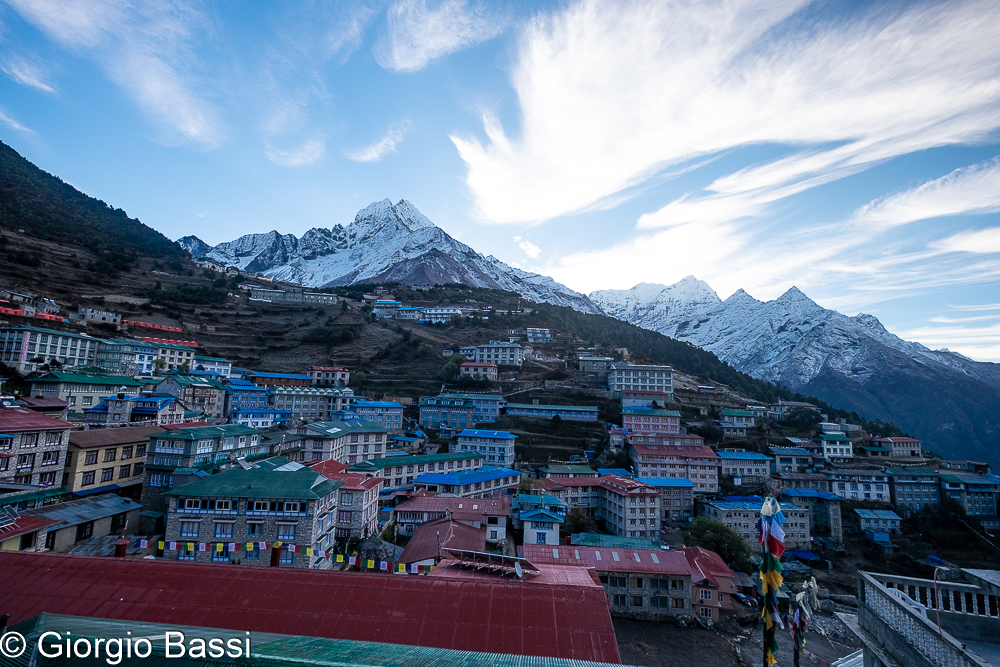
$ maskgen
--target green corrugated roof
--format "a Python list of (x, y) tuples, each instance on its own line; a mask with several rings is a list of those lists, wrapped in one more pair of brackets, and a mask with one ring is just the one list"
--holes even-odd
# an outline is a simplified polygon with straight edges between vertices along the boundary
[(595, 406), (563, 405), (529, 404), (508, 403), (507, 406), (508, 412), (511, 408), (518, 409), (522, 409), (526, 408), (538, 410), (560, 410), (597, 411), (599, 407)]
[(182, 440), (212, 439), (230, 435), (238, 435), (261, 434), (258, 430), (251, 427), (239, 424), (225, 424), (227, 425), (188, 427), (151, 435), (151, 439)]
[(571, 473), (588, 473), (597, 475), (597, 471), (591, 468), (587, 465), (569, 465), (558, 464), (554, 465), (550, 465), (539, 469), (546, 472)]
[(657, 541), (640, 538), (618, 536), (595, 533), (576, 533), (571, 536), (571, 543), (574, 545), (610, 548), (637, 549), (661, 549), (661, 543)]
[(434, 463), (474, 458), (486, 459), (484, 454), (473, 452), (456, 452), (450, 453), (410, 456), (395, 456), (367, 461), (350, 465), (348, 471), (363, 471), (380, 470), (388, 466)]
[(322, 499), (341, 486), (341, 482), (328, 479), (310, 468), (292, 463), (294, 469), (284, 470), (277, 469), (290, 463), (282, 457), (273, 457), (257, 463), (258, 467), (247, 470), (238, 467), (179, 486), (165, 493), (165, 495), (236, 498), (289, 499)]
[(53, 371), (37, 378), (32, 378), (28, 381), (32, 383), (52, 382), (88, 384), (98, 384), (134, 386), (143, 386), (143, 383), (138, 381), (131, 377), (110, 375), (92, 375), (59, 371)]
[(843, 434), (833, 434), (826, 433), (816, 436), (820, 439), (824, 441), (845, 441), (850, 442), (850, 438)]

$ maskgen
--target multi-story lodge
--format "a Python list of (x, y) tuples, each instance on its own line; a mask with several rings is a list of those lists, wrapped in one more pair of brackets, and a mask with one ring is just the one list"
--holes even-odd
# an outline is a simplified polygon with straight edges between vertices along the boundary
[(641, 478), (637, 480), (658, 490), (661, 497), (661, 526), (671, 525), (677, 527), (686, 526), (694, 515), (694, 483), (687, 479), (667, 478)]
[(97, 353), (96, 366), (112, 373), (128, 376), (143, 375), (151, 375), (155, 370), (154, 363), (157, 353), (157, 348), (146, 342), (126, 339), (110, 339), (101, 341)]
[(659, 491), (653, 487), (640, 481), (614, 475), (608, 475), (600, 478), (602, 493), (601, 516), (604, 520), (607, 531), (614, 535), (658, 539), (661, 531), (661, 497)]
[(639, 406), (622, 408), (623, 427), (631, 433), (637, 434), (660, 435), (676, 435), (680, 433), (680, 413), (673, 410), (657, 409)]
[(995, 476), (953, 471), (942, 472), (940, 474), (941, 488), (940, 493), (942, 497), (947, 496), (960, 503), (970, 517), (996, 517), (998, 506), (998, 494), (1000, 494), (1000, 477)]
[(606, 379), (609, 370), (611, 366), (615, 361), (614, 357), (592, 356), (580, 356), (578, 359), (578, 368), (580, 372), (593, 373)]
[(164, 494), (168, 500), (165, 541), (180, 543), (181, 549), (164, 551), (165, 557), (185, 561), (215, 562), (270, 566), (270, 553), (261, 549), (261, 542), (270, 545), (280, 541), (280, 566), (328, 570), (332, 558), (320, 556), (318, 552), (334, 551), (338, 490), (343, 484), (325, 477), (317, 471), (277, 456), (252, 464), (239, 465), (213, 475), (179, 486)]
[(380, 401), (358, 400), (350, 404), (350, 409), (356, 413), (358, 417), (364, 420), (377, 423), (390, 432), (400, 431), (404, 429), (402, 418), (403, 412), (403, 406), (396, 401)]
[(873, 439), (871, 444), (887, 448), (891, 451), (891, 457), (896, 458), (918, 458), (923, 456), (922, 441), (913, 438), (905, 437), (884, 437)]
[(345, 368), (337, 366), (330, 367), (318, 366), (311, 366), (307, 372), (312, 386), (327, 387), (344, 387), (348, 386), (350, 379), (350, 371)]
[(813, 454), (805, 448), (799, 447), (770, 447), (769, 449), (773, 458), (773, 465), (772, 472), (779, 473), (803, 473), (812, 472), (816, 465)]
[(58, 398), (67, 402), (70, 412), (82, 413), (82, 411), (97, 405), (103, 397), (122, 391), (140, 391), (143, 384), (131, 377), (110, 375), (74, 373), (62, 371), (52, 371), (31, 380), (31, 394), (35, 396), (40, 395), (50, 398)]
[(252, 428), (237, 424), (180, 428), (150, 435), (146, 452), (145, 477), (142, 494), (142, 505), (152, 511), (164, 511), (163, 492), (194, 477), (195, 470), (210, 471), (222, 464), (238, 458), (259, 458), (270, 453), (269, 448), (262, 444), (259, 432)]
[(435, 397), (427, 396), (421, 397), (419, 404), (419, 422), (421, 426), (438, 429), (445, 428), (457, 429), (472, 428), (478, 423), (491, 423), (497, 420), (503, 400), (499, 394), (466, 394), (442, 393)]
[(485, 457), (485, 461), (489, 463), (508, 467), (514, 465), (516, 436), (506, 431), (494, 431), (471, 429), (466, 429), (457, 434), (457, 451), (475, 451), (480, 453)]
[(254, 371), (250, 371), (245, 378), (255, 385), (265, 387), (308, 387), (311, 383), (311, 376), (300, 374), (288, 374)]
[(136, 395), (129, 395), (122, 393), (102, 398), (99, 404), (85, 411), (84, 415), (88, 423), (116, 425), (123, 424), (139, 425), (146, 424), (180, 424), (185, 422), (186, 407), (174, 397), (166, 394), (155, 394), (150, 391)]
[(162, 426), (128, 426), (123, 428), (102, 428), (70, 432), (62, 483), (66, 490), (78, 496), (113, 491), (119, 495), (138, 500), (142, 490), (142, 483), (145, 478), (146, 447), (149, 443), (149, 436), (167, 431)]
[(385, 458), (378, 458), (349, 465), (348, 471), (367, 473), (386, 478), (386, 485), (390, 488), (400, 488), (413, 484), (416, 477), (422, 474), (431, 472), (446, 473), (476, 470), (483, 466), (484, 456), (477, 452), (456, 452), (452, 453), (430, 454), (411, 456), (396, 456)]
[(841, 506), (843, 499), (838, 496), (827, 491), (811, 489), (783, 489), (781, 493), (781, 497), (809, 510), (810, 526), (812, 535), (827, 536), (840, 544), (843, 540), (842, 518)]
[(496, 382), (498, 375), (498, 370), (496, 364), (484, 362), (465, 362), (460, 365), (459, 370), (461, 377), (469, 377), (476, 380), (486, 380), (492, 382)]
[(892, 501), (897, 510), (906, 513), (920, 510), (935, 505), (939, 502), (939, 489), (940, 481), (938, 471), (930, 468), (889, 467), (884, 470), (889, 476)]
[(505, 413), (509, 416), (515, 416), (548, 419), (552, 419), (557, 416), (562, 420), (577, 421), (598, 421), (598, 406), (557, 405), (506, 403)]
[(348, 465), (381, 459), (385, 456), (388, 444), (386, 428), (378, 423), (360, 420), (341, 422), (314, 422), (300, 426), (293, 433), (285, 432), (269, 433), (267, 438), (275, 443), (282, 455), (303, 462), (327, 460), (335, 460)]
[(763, 484), (770, 478), (772, 459), (764, 454), (738, 449), (720, 450), (716, 452), (721, 461), (721, 473), (745, 484)]
[(246, 380), (231, 378), (225, 382), (226, 398), (226, 407), (225, 411), (227, 415), (245, 409), (255, 409), (269, 407), (269, 397), (267, 388), (257, 386)]
[(516, 487), (520, 479), (520, 473), (514, 469), (485, 465), (473, 470), (466, 470), (450, 472), (426, 472), (417, 476), (412, 482), (415, 488), (428, 490), (433, 493), (448, 494), (465, 498), (480, 498), (494, 495)]
[(840, 464), (851, 463), (854, 459), (852, 440), (842, 433), (821, 433), (814, 438), (822, 447), (822, 452), (823, 458), (827, 461)]
[(640, 549), (581, 545), (559, 546), (526, 544), (523, 548), (523, 556), (535, 565), (578, 566), (595, 569), (608, 597), (612, 615), (641, 620), (660, 620), (680, 616), (694, 616), (706, 620), (719, 621), (722, 609), (732, 609), (732, 597), (736, 590), (733, 573), (716, 553), (696, 547), (666, 550)]
[[(752, 549), (759, 549), (760, 545), (756, 523), (760, 513), (762, 502), (743, 500), (721, 500), (700, 500), (697, 504), (698, 516), (704, 516), (720, 521), (738, 533)], [(782, 525), (785, 534), (784, 545), (787, 549), (808, 549), (810, 545), (810, 518), (808, 509), (791, 503), (780, 503), (781, 510), (786, 520)]]
[(455, 521), (477, 528), (486, 528), (488, 532), (486, 538), (488, 542), (503, 543), (506, 539), (508, 518), (511, 513), (511, 497), (504, 495), (471, 499), (457, 497), (427, 496), (416, 497), (400, 504), (393, 509), (393, 518), (400, 535), (410, 536), (420, 524), (449, 516)]
[(53, 486), (61, 483), (65, 458), (69, 442), (70, 423), (21, 408), (0, 408), (0, 478), (11, 478), (15, 484)]
[(625, 390), (632, 390), (661, 392), (665, 394), (669, 400), (673, 400), (672, 367), (663, 365), (644, 365), (621, 362), (610, 365), (609, 371), (608, 386), (611, 391), (620, 393)]
[(156, 391), (163, 394), (168, 394), (178, 399), (189, 409), (205, 413), (205, 417), (212, 419), (221, 420), (226, 416), (226, 389), (224, 384), (215, 378), (199, 375), (188, 375), (172, 374), (166, 376), (156, 387)]
[(194, 358), (193, 370), (201, 371), (219, 376), (226, 379), (230, 376), (232, 368), (232, 361), (222, 358), (196, 355)]
[(151, 341), (148, 344), (156, 349), (156, 358), (154, 361), (154, 369), (156, 366), (156, 361), (161, 360), (163, 369), (168, 370), (184, 369), (193, 370), (195, 365), (194, 358), (196, 354), (196, 350), (192, 347), (170, 343), (166, 343)]
[(92, 366), (96, 363), (98, 348), (102, 340), (83, 334), (70, 333), (22, 325), (16, 326), (0, 327), (0, 361), (22, 373), (35, 372), (42, 365), (56, 360), (65, 367), (77, 366)]
[(339, 492), (335, 537), (340, 543), (352, 539), (364, 539), (378, 533), (379, 497), (385, 482), (383, 478), (364, 473), (356, 473), (346, 472), (346, 465), (332, 459), (316, 463), (310, 467), (328, 478), (342, 483)]
[[(640, 478), (671, 478), (690, 479), (695, 485), (695, 491), (701, 493), (714, 493), (718, 491), (719, 473), (721, 466), (721, 458), (710, 448), (702, 444), (682, 445), (654, 444), (640, 444), (630, 441), (629, 452), (633, 463), (636, 476)], [(683, 438), (686, 436), (674, 436), (674, 438)], [(704, 440), (698, 438), (696, 442)]]
[(889, 478), (886, 472), (858, 469), (839, 468), (826, 472), (830, 480), (830, 491), (844, 499), (852, 501), (861, 500), (868, 500), (891, 504), (891, 496), (889, 486)]
[(499, 366), (522, 366), (524, 359), (524, 350), (520, 344), (500, 341), (490, 341), (489, 343), (462, 348), (461, 353), (473, 362), (493, 363)]
[(352, 389), (345, 387), (330, 388), (312, 387), (296, 387), (274, 386), (270, 391), (274, 408), (289, 411), (292, 416), (311, 421), (327, 421), (331, 419), (334, 413), (348, 409), (354, 399), (354, 393)]

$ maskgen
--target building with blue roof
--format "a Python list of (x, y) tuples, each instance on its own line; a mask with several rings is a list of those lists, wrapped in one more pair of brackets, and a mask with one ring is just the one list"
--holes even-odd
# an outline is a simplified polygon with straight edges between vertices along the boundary
[(627, 478), (634, 478), (634, 473), (627, 469), (623, 468), (597, 468), (597, 471), (600, 476), (609, 475), (615, 475)]
[[(740, 500), (699, 500), (697, 506), (697, 514), (722, 522), (740, 535), (751, 549), (759, 551), (760, 545), (757, 532), (757, 523), (763, 500), (756, 497), (740, 497)], [(809, 549), (811, 542), (810, 512), (808, 508), (791, 503), (781, 503), (781, 510), (786, 520), (782, 527), (785, 533), (784, 545), (786, 549)]]
[(559, 516), (564, 520), (568, 511), (568, 505), (558, 497), (553, 495), (517, 494), (511, 501), (511, 516), (515, 528), (521, 528), (520, 523), (524, 514), (541, 509), (546, 510)]
[(262, 408), (255, 408), (248, 407), (230, 412), (230, 422), (236, 424), (240, 424), (254, 428), (269, 428), (275, 426), (279, 426), (286, 423), (291, 419), (292, 415), (291, 411), (271, 408), (266, 407)]
[(900, 535), (901, 519), (894, 511), (886, 510), (854, 509), (852, 513), (852, 524), (860, 530), (858, 531), (884, 532), (890, 535)]
[(474, 470), (465, 470), (446, 473), (423, 473), (413, 480), (414, 487), (418, 489), (423, 488), (438, 494), (448, 493), (460, 497), (485, 497), (495, 495), (518, 485), (520, 477), (519, 471), (497, 466), (486, 465)]
[(661, 508), (663, 525), (671, 525), (677, 527), (686, 526), (694, 516), (694, 495), (695, 483), (686, 478), (648, 478), (644, 477), (636, 480), (655, 488), (661, 496)]
[(749, 452), (743, 449), (721, 450), (715, 451), (721, 460), (721, 474), (729, 476), (736, 485), (745, 484), (763, 484), (770, 478), (772, 458), (764, 454), (753, 452)]
[(267, 387), (257, 386), (247, 380), (237, 379), (230, 379), (225, 383), (226, 400), (225, 413), (228, 417), (235, 411), (240, 411), (246, 409), (263, 409), (268, 407), (269, 399)]
[(510, 466), (514, 465), (516, 436), (506, 431), (499, 431), (475, 429), (465, 429), (456, 435), (458, 451), (474, 451), (482, 453), (488, 463), (497, 465)]
[(769, 450), (773, 457), (773, 462), (771, 466), (771, 472), (792, 473), (804, 473), (813, 472), (816, 464), (813, 454), (808, 449), (797, 447), (770, 447)]
[(839, 543), (843, 543), (843, 520), (841, 506), (843, 499), (835, 494), (825, 490), (807, 489), (785, 489), (781, 491), (781, 497), (782, 503), (788, 501), (809, 509), (811, 528), (814, 535), (828, 537)]
[(563, 517), (546, 509), (539, 508), (522, 513), (521, 518), (524, 527), (523, 532), (523, 542), (530, 544), (558, 544), (560, 527), (564, 521)]
[(256, 371), (251, 371), (244, 377), (257, 386), (272, 387), (305, 387), (310, 386), (312, 378), (308, 375), (302, 374), (287, 374)]
[(136, 395), (119, 394), (102, 398), (98, 405), (85, 411), (84, 416), (88, 423), (119, 425), (178, 424), (185, 421), (185, 406), (173, 396), (166, 394), (155, 394), (150, 392)]

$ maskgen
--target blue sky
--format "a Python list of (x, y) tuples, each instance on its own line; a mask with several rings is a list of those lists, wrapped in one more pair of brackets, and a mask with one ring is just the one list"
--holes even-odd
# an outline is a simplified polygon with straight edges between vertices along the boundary
[(795, 0), (495, 2), (419, 0), (277, 3), (169, 1), (0, 0), (0, 138), (44, 169), (175, 238), (194, 233), (211, 244), (270, 229), (299, 234), (312, 227), (349, 223), (359, 209), (376, 200), (406, 198), (457, 239), (521, 268), (547, 274), (581, 292), (698, 276), (725, 297), (741, 287), (759, 299), (772, 299), (794, 284), (822, 305), (850, 314), (872, 312), (895, 334), (982, 360), (1000, 359), (1000, 2), (854, 3)]

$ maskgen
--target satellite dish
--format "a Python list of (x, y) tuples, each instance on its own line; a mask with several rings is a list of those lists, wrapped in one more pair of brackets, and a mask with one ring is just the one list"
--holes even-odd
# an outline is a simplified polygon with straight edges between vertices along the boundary
[(523, 573), (522, 568), (519, 562), (515, 562), (515, 571), (518, 578), (523, 578)]

